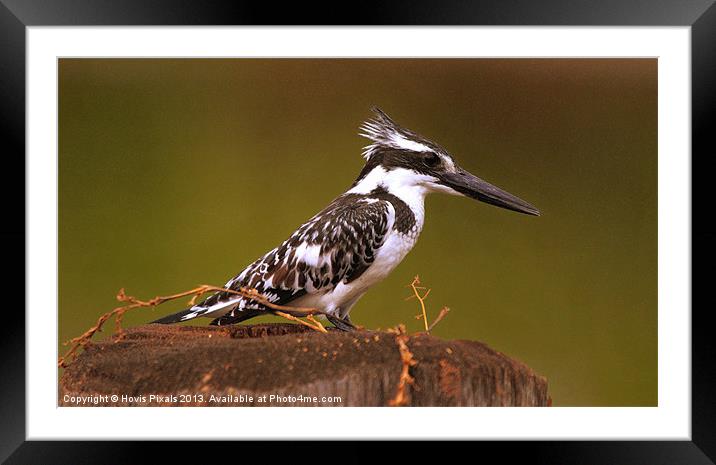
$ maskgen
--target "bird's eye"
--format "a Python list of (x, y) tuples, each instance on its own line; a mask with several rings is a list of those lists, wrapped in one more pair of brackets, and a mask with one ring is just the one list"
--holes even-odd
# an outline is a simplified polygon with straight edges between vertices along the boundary
[(427, 166), (430, 167), (434, 167), (438, 165), (440, 161), (440, 157), (436, 154), (434, 153), (427, 153), (423, 159), (423, 163)]

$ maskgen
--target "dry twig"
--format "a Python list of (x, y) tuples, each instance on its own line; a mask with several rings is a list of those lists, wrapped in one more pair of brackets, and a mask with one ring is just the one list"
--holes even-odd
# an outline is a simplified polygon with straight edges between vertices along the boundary
[(430, 331), (447, 315), (450, 310), (447, 306), (443, 306), (435, 320), (431, 323), (428, 329)]
[[(321, 323), (312, 317), (316, 314), (323, 314), (323, 312), (315, 308), (283, 306), (272, 303), (255, 289), (243, 288), (236, 290), (209, 285), (202, 285), (196, 288), (167, 296), (157, 296), (147, 301), (143, 301), (125, 293), (124, 288), (120, 289), (116, 297), (119, 301), (127, 304), (116, 308), (99, 317), (96, 323), (81, 335), (63, 343), (71, 346), (63, 356), (58, 359), (58, 367), (66, 367), (68, 359), (73, 360), (77, 357), (77, 350), (90, 344), (92, 338), (97, 332), (101, 332), (104, 324), (113, 316), (115, 317), (115, 333), (121, 336), (122, 332), (121, 322), (125, 313), (132, 309), (142, 307), (155, 307), (166, 302), (185, 297), (192, 296), (189, 304), (194, 306), (197, 298), (208, 292), (224, 292), (250, 298), (273, 310), (276, 315), (298, 322), (321, 332), (327, 332)], [(301, 320), (296, 315), (307, 317), (311, 323)]]
[(311, 328), (315, 330), (323, 333), (327, 333), (327, 331), (323, 325), (318, 321), (314, 319), (312, 315), (307, 315), (306, 319), (310, 321), (310, 323), (294, 316), (280, 311), (273, 312), (278, 316), (294, 321)]
[[(429, 324), (427, 316), (425, 301), (430, 293), (431, 289), (420, 285), (421, 283), (419, 276), (416, 275), (411, 283), (407, 287), (411, 287), (413, 294), (405, 298), (406, 301), (415, 298), (417, 298), (420, 304), (421, 310), (421, 314), (415, 316), (416, 319), (422, 319), (424, 322), (425, 332), (429, 333), (447, 314), (449, 312), (449, 308), (444, 306), (440, 311), (438, 315), (431, 325)], [(418, 291), (424, 291), (423, 295)]]
[[(417, 315), (416, 319), (422, 318), (424, 322), (426, 332), (429, 332), (429, 329), (426, 311), (425, 302), (428, 296), (431, 291), (431, 289), (425, 287), (419, 286), (420, 282), (419, 276), (417, 274), (409, 285), (413, 291), (413, 295), (407, 297), (405, 300), (409, 300), (413, 298), (418, 298), (422, 311), (422, 315)], [(425, 292), (421, 297), (419, 290), (424, 290)]]
[(409, 400), (408, 385), (413, 385), (415, 380), (409, 373), (410, 367), (414, 366), (418, 363), (414, 358), (407, 345), (409, 337), (406, 333), (404, 324), (400, 324), (396, 328), (392, 328), (387, 331), (396, 334), (396, 340), (400, 352), (402, 365), (396, 396), (387, 403), (391, 406), (403, 406), (408, 404)]

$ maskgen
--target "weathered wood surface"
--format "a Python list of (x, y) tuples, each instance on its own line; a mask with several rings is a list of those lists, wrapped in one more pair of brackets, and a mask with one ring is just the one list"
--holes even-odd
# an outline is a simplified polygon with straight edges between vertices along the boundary
[[(386, 406), (396, 395), (402, 364), (395, 334), (371, 331), (318, 333), (295, 324), (261, 324), (248, 326), (208, 327), (148, 325), (128, 329), (121, 338), (92, 344), (63, 373), (60, 383), (59, 405), (77, 405), (71, 401), (84, 396), (97, 396), (90, 405), (121, 406), (133, 405), (194, 406), (198, 405), (219, 406), (285, 405), (298, 406)], [(409, 406), (548, 406), (547, 381), (525, 365), (504, 355), (479, 342), (460, 340), (444, 340), (423, 334), (409, 336), (407, 345), (417, 363), (409, 369), (416, 382), (408, 387)], [(270, 395), (293, 396), (297, 399), (274, 398)], [(311, 398), (303, 402), (298, 401), (300, 395)], [(111, 399), (112, 394), (120, 397), (116, 402)], [(265, 394), (267, 402), (259, 401)]]

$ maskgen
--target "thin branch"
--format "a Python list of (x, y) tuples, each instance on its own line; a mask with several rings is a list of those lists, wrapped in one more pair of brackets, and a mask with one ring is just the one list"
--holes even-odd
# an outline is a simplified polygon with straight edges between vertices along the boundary
[[(323, 325), (311, 316), (325, 313), (320, 310), (313, 308), (284, 306), (272, 303), (255, 289), (243, 288), (236, 290), (209, 285), (202, 285), (193, 289), (166, 296), (157, 296), (151, 299), (144, 301), (126, 294), (124, 288), (120, 289), (116, 297), (118, 301), (127, 304), (116, 308), (99, 317), (96, 323), (81, 335), (63, 343), (71, 346), (63, 356), (58, 359), (58, 367), (67, 367), (68, 360), (73, 361), (77, 356), (77, 351), (91, 343), (91, 339), (97, 332), (101, 332), (104, 324), (114, 315), (115, 321), (115, 333), (121, 336), (123, 330), (121, 325), (124, 314), (129, 310), (142, 307), (155, 307), (169, 301), (185, 297), (192, 296), (189, 304), (194, 306), (197, 298), (208, 292), (223, 292), (242, 296), (253, 300), (273, 310), (275, 314), (303, 324), (321, 332), (327, 332)], [(313, 323), (308, 323), (299, 319), (296, 315), (307, 317)]]
[(419, 300), (422, 312), (422, 318), (424, 322), (426, 332), (429, 332), (430, 329), (428, 325), (427, 314), (426, 312), (425, 301), (429, 294), (432, 289), (428, 289), (421, 297), (419, 290), (424, 290), (427, 288), (418, 286), (420, 282), (419, 276), (416, 275), (410, 285), (408, 286), (412, 288), (413, 294), (409, 298), (415, 297)]
[[(416, 275), (411, 283), (407, 287), (411, 288), (413, 292), (410, 296), (406, 297), (405, 300), (409, 300), (417, 298), (420, 304), (421, 310), (421, 314), (415, 315), (415, 319), (419, 320), (422, 319), (424, 323), (426, 333), (428, 333), (446, 316), (449, 311), (449, 308), (444, 306), (440, 311), (437, 317), (433, 323), (429, 325), (425, 302), (432, 289), (418, 285), (421, 284), (420, 277)], [(422, 294), (418, 291), (424, 291)]]
[(434, 321), (430, 324), (429, 329), (430, 331), (447, 315), (450, 310), (447, 306), (443, 306), (445, 307), (442, 307), (438, 315)]
[(294, 321), (320, 332), (327, 333), (327, 331), (323, 325), (318, 321), (313, 318), (312, 315), (307, 315), (307, 320), (309, 320), (313, 323), (310, 323), (292, 315), (279, 311), (275, 311), (275, 315), (285, 318), (289, 320)]

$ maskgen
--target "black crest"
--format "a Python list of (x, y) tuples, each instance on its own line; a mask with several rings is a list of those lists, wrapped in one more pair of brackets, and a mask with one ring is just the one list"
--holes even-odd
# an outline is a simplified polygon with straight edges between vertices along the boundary
[(361, 127), (361, 135), (370, 139), (373, 143), (365, 147), (363, 154), (367, 161), (353, 185), (354, 186), (376, 167), (380, 166), (387, 171), (398, 168), (405, 168), (420, 173), (435, 176), (447, 169), (454, 169), (455, 164), (453, 159), (449, 153), (439, 145), (416, 133), (399, 125), (384, 112), (378, 108), (374, 106), (375, 117), (365, 122)]
[(360, 128), (360, 135), (369, 139), (373, 142), (364, 148), (363, 156), (368, 160), (377, 153), (382, 150), (396, 150), (412, 152), (426, 152), (445, 153), (445, 150), (438, 145), (424, 137), (410, 130), (399, 125), (383, 111), (377, 107), (372, 107), (375, 116), (362, 124)]

